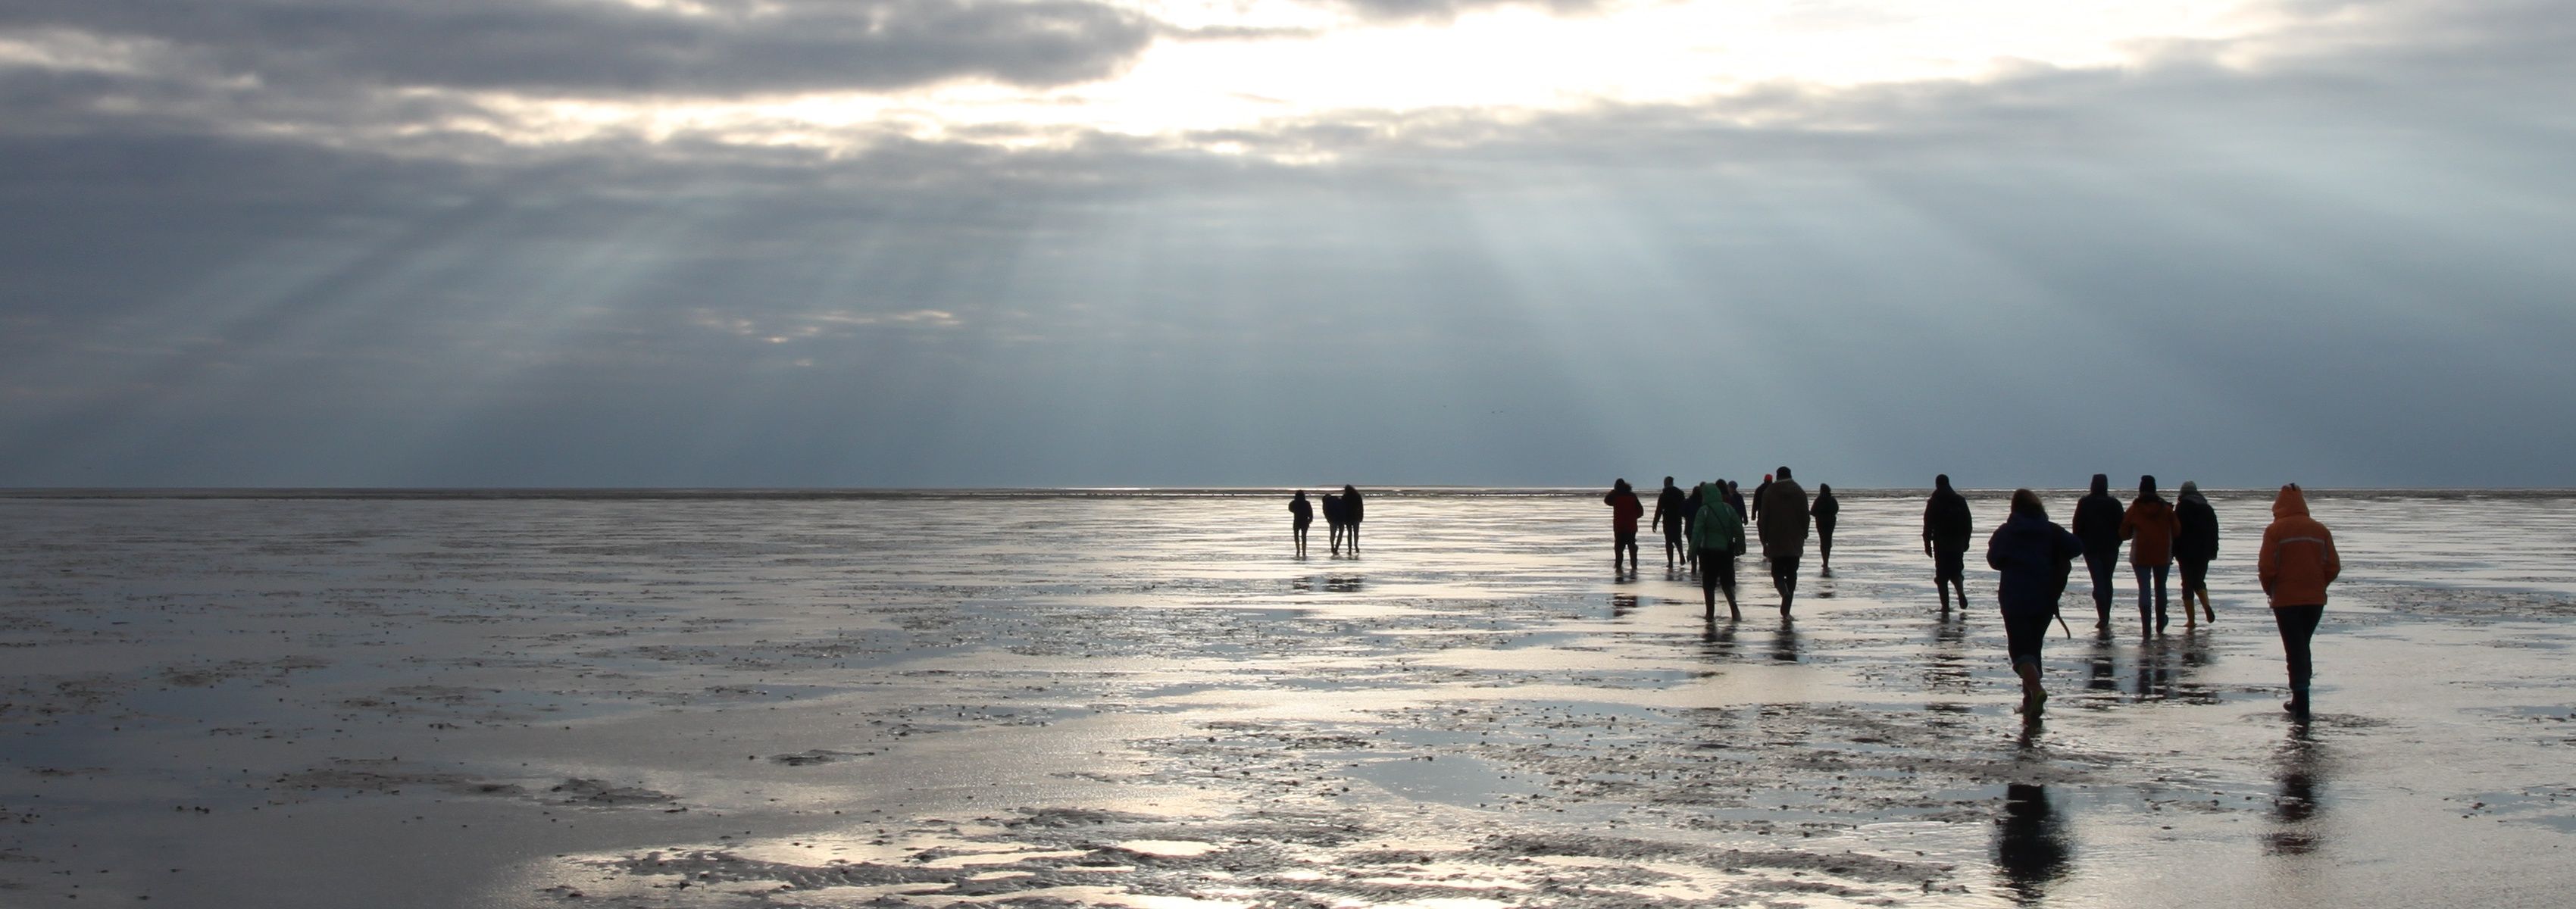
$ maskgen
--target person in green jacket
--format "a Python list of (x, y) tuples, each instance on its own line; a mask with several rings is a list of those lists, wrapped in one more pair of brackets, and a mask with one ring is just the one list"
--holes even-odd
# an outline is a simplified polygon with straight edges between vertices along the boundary
[(1735, 593), (1735, 557), (1742, 554), (1746, 548), (1743, 519), (1725, 500), (1724, 487), (1714, 483), (1702, 483), (1697, 489), (1701, 503), (1690, 528), (1691, 546), (1697, 551), (1706, 616), (1713, 621), (1715, 615), (1715, 602), (1718, 591), (1723, 590), (1733, 619), (1741, 619)]

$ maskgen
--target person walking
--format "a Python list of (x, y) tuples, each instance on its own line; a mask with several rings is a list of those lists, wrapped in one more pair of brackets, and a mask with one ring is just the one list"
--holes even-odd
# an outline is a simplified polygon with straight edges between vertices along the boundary
[(1758, 528), (1765, 503), (1764, 498), (1767, 491), (1775, 481), (1775, 474), (1765, 474), (1764, 478), (1757, 486), (1750, 499), (1751, 511), (1746, 514), (1747, 520), (1754, 523)]
[(2302, 718), (2309, 713), (2312, 666), (2310, 640), (2321, 619), (2327, 599), (2326, 587), (2338, 577), (2341, 562), (2329, 531), (2311, 516), (2300, 485), (2293, 483), (2282, 486), (2273, 507), (2274, 521), (2265, 529), (2258, 555), (2258, 579), (2270, 602), (2284, 646), (2291, 698), (2283, 707)]
[(1614, 575), (1618, 572), (1622, 552), (1626, 555), (1630, 571), (1637, 571), (1638, 549), (1637, 539), (1639, 518), (1644, 515), (1644, 508), (1628, 482), (1623, 478), (1615, 479), (1613, 489), (1602, 499), (1613, 511), (1614, 547)]
[(1738, 485), (1735, 481), (1721, 481), (1725, 489), (1725, 500), (1732, 509), (1741, 517), (1749, 514), (1747, 502)]
[(2197, 596), (2202, 611), (2209, 621), (2214, 622), (2215, 616), (2209, 600), (2206, 582), (2207, 568), (2219, 553), (2219, 526), (2214, 510), (2193, 481), (2186, 481), (2182, 485), (2174, 503), (2177, 532), (2174, 545), (2174, 554), (2181, 573), (2183, 610), (2187, 628), (2193, 625), (2193, 599)]
[(1341, 498), (1347, 526), (1346, 532), (1351, 551), (1354, 556), (1358, 555), (1360, 543), (1360, 526), (1364, 517), (1364, 505), (1361, 494), (1353, 485), (1345, 484)]
[(2123, 507), (2108, 491), (2107, 475), (2098, 473), (2092, 476), (2090, 492), (2077, 503), (2072, 520), (2072, 530), (2085, 545), (2084, 558), (2093, 583), (2092, 595), (2097, 609), (2096, 631), (2106, 635), (2111, 631), (2110, 617), (2115, 575), (2122, 538), (2120, 531)]
[(1797, 581), (1797, 569), (1810, 530), (1809, 500), (1801, 485), (1794, 481), (1789, 468), (1783, 465), (1773, 474), (1776, 478), (1762, 488), (1756, 499), (1767, 499), (1758, 505), (1756, 523), (1768, 557), (1771, 576), (1780, 599), (1780, 611), (1784, 617), (1790, 614)]
[(1820, 484), (1818, 493), (1810, 510), (1818, 542), (1820, 557), (1821, 577), (1831, 577), (1830, 558), (1834, 530), (1838, 519), (1839, 505), (1831, 490), (1830, 484)]
[(1720, 486), (1712, 482), (1699, 484), (1694, 491), (1700, 505), (1691, 523), (1691, 546), (1697, 555), (1706, 616), (1713, 621), (1717, 593), (1723, 591), (1733, 619), (1741, 619), (1735, 591), (1735, 558), (1745, 552), (1743, 520), (1726, 501)]
[(1949, 611), (1952, 590), (1956, 590), (1963, 617), (1968, 604), (1964, 591), (1964, 554), (1973, 536), (1973, 515), (1965, 498), (1952, 487), (1950, 479), (1945, 473), (1936, 476), (1935, 489), (1927, 501), (1922, 532), (1925, 553), (1935, 560), (1936, 582), (1944, 614)]
[(1341, 495), (1328, 493), (1322, 497), (1322, 512), (1329, 529), (1329, 542), (1333, 555), (1339, 556), (1348, 524), (1348, 509)]
[(2139, 600), (2142, 624), (2148, 632), (2162, 632), (2167, 625), (2167, 584), (2177, 526), (2172, 507), (2160, 497), (2153, 475), (2143, 475), (2137, 492), (2119, 526), (2122, 538), (2130, 542), (2130, 562), (2139, 587)]
[[(1684, 499), (1684, 535), (1686, 541), (1696, 540), (1698, 515), (1705, 500), (1711, 484), (1704, 482), (1695, 485)], [(1695, 545), (1686, 548), (1686, 558), (1691, 569), (1695, 571), (1701, 569), (1698, 560), (1699, 551)]]
[(1314, 509), (1303, 490), (1297, 490), (1287, 506), (1292, 515), (1293, 525), (1293, 536), (1296, 555), (1302, 559), (1306, 554), (1308, 529), (1313, 521)]
[(2029, 719), (2038, 719), (2047, 696), (2041, 682), (2040, 656), (2050, 620), (2055, 616), (2074, 560), (2085, 552), (2081, 539), (2048, 519), (2039, 496), (2029, 488), (2014, 491), (2008, 517), (1992, 534), (1986, 556), (1987, 565), (1999, 572), (1998, 596), (2013, 671), (2021, 678), (2023, 694), (2022, 713)]
[(1679, 563), (1688, 563), (1690, 552), (1684, 526), (1687, 518), (1688, 496), (1675, 485), (1674, 477), (1666, 476), (1659, 494), (1650, 528), (1660, 530), (1664, 539), (1668, 573)]

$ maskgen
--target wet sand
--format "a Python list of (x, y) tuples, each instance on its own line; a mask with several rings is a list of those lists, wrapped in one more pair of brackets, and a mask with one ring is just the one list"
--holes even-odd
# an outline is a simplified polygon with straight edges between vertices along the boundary
[[(2318, 715), (2302, 724), (2282, 714), (2280, 649), (2251, 573), (2269, 495), (2215, 495), (2227, 538), (2211, 579), (2218, 621), (2142, 639), (2125, 571), (2112, 636), (2094, 637), (2082, 571), (2067, 602), (2076, 637), (2048, 641), (2049, 716), (2035, 727), (2018, 718), (1988, 571), (1971, 568), (1972, 609), (1940, 615), (1916, 540), (1920, 498), (1848, 495), (1829, 580), (1809, 548), (1795, 622), (1781, 622), (1756, 560), (1745, 561), (1746, 620), (1703, 620), (1696, 587), (1649, 550), (1642, 577), (1612, 576), (1606, 510), (1584, 495), (1373, 496), (1360, 557), (1290, 557), (1282, 499), (1210, 495), (579, 498), (0, 498), (0, 906), (106, 901), (209, 906), (1423, 906), (2556, 905), (2576, 880), (2576, 726), (2568, 650), (2576, 624), (2576, 497), (2544, 495), (2315, 496), (2348, 564), (2318, 639)], [(2004, 513), (2000, 495), (1978, 494), (1980, 534)]]

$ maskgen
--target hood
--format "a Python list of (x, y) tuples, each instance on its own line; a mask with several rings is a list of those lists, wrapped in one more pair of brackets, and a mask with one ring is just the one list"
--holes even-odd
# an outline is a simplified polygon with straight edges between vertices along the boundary
[(1694, 492), (1702, 497), (1704, 501), (1722, 501), (1725, 493), (1723, 486), (1715, 482), (1700, 483), (1694, 488)]
[(1936, 482), (1935, 487), (1936, 491), (1947, 491), (1951, 490), (1951, 482), (1946, 474), (1941, 474), (1936, 476)]
[(2283, 485), (2272, 507), (2275, 517), (2299, 516), (2304, 517), (2310, 515), (2301, 489), (2296, 483)]
[(2091, 477), (2090, 492), (2094, 494), (2108, 494), (2108, 482), (2106, 474), (2097, 473)]

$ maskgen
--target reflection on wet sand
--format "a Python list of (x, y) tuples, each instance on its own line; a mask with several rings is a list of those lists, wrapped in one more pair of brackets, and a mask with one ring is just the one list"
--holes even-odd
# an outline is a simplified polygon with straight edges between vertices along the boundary
[(2286, 741), (2277, 749), (2274, 759), (2277, 787), (2270, 816), (2277, 828), (2265, 834), (2262, 841), (2264, 854), (2274, 856), (2299, 856), (2315, 852), (2321, 845), (2317, 816), (2320, 812), (2319, 790), (2324, 766), (2323, 750), (2313, 737), (2310, 722), (2302, 720), (2292, 724)]
[(1639, 599), (1637, 595), (1631, 594), (1617, 594), (1610, 597), (1612, 617), (1617, 618), (1625, 618), (1638, 610), (1639, 606)]
[(1995, 864), (2002, 883), (2019, 905), (2040, 905), (2050, 885), (2067, 874), (2071, 861), (2072, 849), (2063, 819), (2057, 814), (2045, 786), (2032, 784), (2009, 783), (1995, 841)]
[(1795, 663), (1800, 661), (1801, 647), (1801, 638), (1794, 623), (1784, 618), (1775, 634), (1771, 651), (1773, 659), (1778, 662)]

